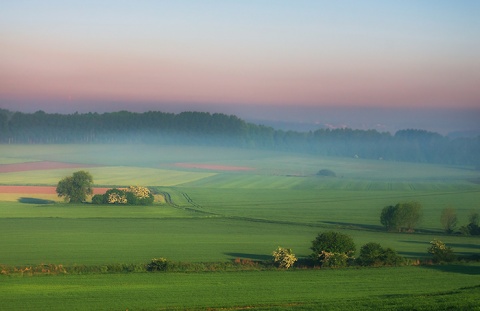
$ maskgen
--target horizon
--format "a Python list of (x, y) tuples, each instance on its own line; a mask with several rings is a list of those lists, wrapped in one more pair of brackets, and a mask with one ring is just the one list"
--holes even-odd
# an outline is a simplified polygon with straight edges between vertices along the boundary
[(392, 131), (405, 127), (421, 128), (446, 134), (455, 131), (480, 131), (480, 59), (480, 3), (476, 1), (404, 1), (398, 3), (371, 1), (260, 1), (169, 1), (141, 3), (114, 1), (76, 3), (48, 0), (40, 3), (28, 2), (0, 3), (0, 42), (2, 49), (0, 60), (0, 108), (29, 112), (40, 110), (59, 113), (156, 110), (170, 112), (203, 111), (233, 114), (247, 120), (360, 128), (371, 128)]
[(254, 105), (224, 106), (220, 105), (170, 104), (145, 103), (133, 106), (128, 103), (118, 103), (114, 106), (83, 103), (79, 106), (67, 106), (63, 105), (57, 106), (48, 105), (43, 107), (39, 106), (22, 106), (15, 103), (11, 105), (0, 105), (0, 109), (6, 109), (13, 112), (32, 113), (43, 111), (47, 113), (72, 114), (77, 113), (106, 113), (122, 111), (141, 113), (152, 111), (157, 111), (176, 114), (187, 111), (215, 113), (222, 113), (228, 115), (234, 115), (248, 122), (268, 126), (282, 130), (294, 130), (304, 132), (324, 128), (336, 129), (341, 128), (347, 128), (365, 130), (376, 130), (380, 132), (389, 132), (393, 135), (397, 130), (414, 129), (425, 130), (438, 133), (445, 136), (475, 136), (480, 135), (480, 109), (470, 108), (465, 109), (451, 108), (441, 108), (437, 109), (427, 108), (420, 109), (406, 108), (351, 107), (302, 107), (302, 108), (287, 106), (273, 108), (268, 106)]

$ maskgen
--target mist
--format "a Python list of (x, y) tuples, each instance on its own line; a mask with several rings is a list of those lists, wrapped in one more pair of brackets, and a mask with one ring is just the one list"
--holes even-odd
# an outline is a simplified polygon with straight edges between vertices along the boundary
[(125, 144), (151, 144), (229, 147), (304, 153), (322, 156), (352, 157), (398, 161), (437, 163), (456, 165), (470, 165), (479, 166), (480, 138), (449, 138), (438, 133), (419, 129), (408, 129), (398, 130), (394, 134), (376, 129), (355, 129), (348, 127), (331, 128), (319, 125), (315, 130), (305, 131), (283, 130), (246, 121), (237, 116), (220, 113), (196, 112), (167, 113), (156, 111), (150, 111), (142, 113), (123, 111), (101, 114), (97, 113), (51, 114), (41, 111), (30, 113), (0, 111), (0, 142), (7, 144)]
[(229, 104), (193, 103), (173, 103), (114, 101), (89, 101), (71, 100), (67, 101), (57, 100), (43, 100), (39, 99), (34, 101), (16, 100), (3, 100), (0, 104), (0, 108), (16, 111), (31, 113), (41, 110), (50, 113), (56, 113), (69, 114), (77, 112), (82, 113), (94, 112), (99, 113), (111, 112), (123, 110), (135, 112), (158, 111), (178, 114), (185, 111), (231, 114), (256, 124), (270, 126), (276, 129), (286, 130), (307, 131), (323, 128), (347, 128), (367, 130), (372, 129), (393, 134), (398, 130), (407, 129), (421, 129), (455, 137), (464, 136), (470, 137), (480, 135), (480, 107), (437, 108), (427, 107), (382, 107), (332, 106), (281, 105)]

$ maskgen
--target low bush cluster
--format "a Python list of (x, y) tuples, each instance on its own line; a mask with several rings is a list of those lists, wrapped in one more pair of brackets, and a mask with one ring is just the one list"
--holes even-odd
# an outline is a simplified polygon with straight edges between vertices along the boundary
[(313, 240), (311, 249), (313, 252), (311, 256), (313, 260), (319, 263), (323, 267), (345, 267), (351, 263), (354, 259), (353, 255), (356, 249), (355, 243), (350, 236), (337, 232), (330, 231), (319, 234), (314, 241)]
[(158, 271), (167, 271), (169, 266), (169, 263), (167, 259), (163, 258), (155, 258), (151, 260), (151, 261), (146, 267), (147, 271), (153, 272)]
[(144, 187), (136, 186), (131, 186), (127, 188), (115, 188), (107, 190), (105, 194), (97, 194), (92, 197), (92, 204), (106, 204), (139, 205), (149, 205), (153, 204), (154, 199), (153, 195), (148, 188)]
[(319, 176), (332, 177), (336, 177), (336, 173), (333, 171), (329, 169), (323, 169), (317, 172), (318, 177)]
[(465, 235), (480, 235), (480, 215), (478, 212), (472, 211), (469, 217), (469, 222), (466, 226), (462, 226), (460, 229), (460, 233), (464, 234)]
[(393, 249), (389, 248), (383, 248), (379, 243), (371, 242), (362, 246), (360, 250), (360, 254), (357, 260), (357, 264), (364, 266), (397, 266), (401, 265), (405, 263), (405, 259), (397, 254)]
[(45, 274), (49, 275), (66, 274), (67, 272), (66, 268), (62, 265), (50, 264), (40, 264), (36, 266), (17, 267), (4, 265), (0, 265), (0, 274), (4, 275), (17, 274), (30, 276), (37, 275), (45, 275)]
[(457, 259), (451, 248), (441, 241), (436, 239), (430, 242), (431, 246), (428, 249), (428, 253), (432, 254), (434, 262), (451, 262)]

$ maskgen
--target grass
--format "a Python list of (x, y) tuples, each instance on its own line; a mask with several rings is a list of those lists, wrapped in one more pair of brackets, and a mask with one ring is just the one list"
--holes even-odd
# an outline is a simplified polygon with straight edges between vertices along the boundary
[[(178, 171), (152, 168), (136, 167), (96, 167), (82, 170), (88, 170), (94, 177), (94, 184), (112, 186), (117, 185), (122, 186), (135, 184), (141, 186), (171, 186), (194, 181), (214, 175), (214, 173)], [(16, 185), (56, 185), (60, 179), (70, 175), (74, 172), (81, 169), (67, 169), (43, 170), (23, 172), (13, 172), (0, 174), (0, 184), (7, 185), (11, 184)]]
[[(156, 146), (90, 145), (4, 145), (0, 151), (0, 163), (16, 163), (33, 159), (98, 165), (89, 169), (97, 185), (111, 186), (144, 185), (168, 194), (174, 205), (160, 204), (149, 207), (77, 205), (64, 204), (54, 195), (38, 195), (0, 194), (0, 263), (11, 265), (34, 265), (44, 263), (71, 265), (100, 265), (120, 263), (145, 263), (156, 257), (165, 257), (173, 261), (196, 262), (230, 261), (236, 258), (269, 259), (273, 250), (280, 246), (291, 248), (298, 257), (309, 256), (311, 242), (319, 232), (327, 230), (341, 231), (352, 236), (358, 247), (368, 242), (378, 242), (410, 258), (427, 257), (426, 249), (432, 239), (439, 238), (460, 255), (479, 254), (479, 238), (443, 234), (439, 221), (441, 209), (452, 206), (457, 210), (460, 225), (465, 224), (470, 210), (479, 208), (480, 185), (469, 182), (478, 178), (478, 173), (470, 168), (351, 159), (321, 158), (307, 155), (221, 148)], [(331, 270), (193, 273), (38, 276), (32, 277), (0, 276), (0, 292), (5, 309), (87, 309), (91, 310), (120, 309), (138, 310), (227, 308), (236, 309), (251, 307), (261, 310), (342, 310), (346, 309), (391, 310), (477, 309), (479, 264), (450, 266)], [(414, 199), (422, 204), (424, 217), (416, 234), (385, 233), (379, 223), (380, 211), (384, 206)], [(53, 185), (77, 169), (0, 173), (0, 184)], [(180, 168), (173, 166), (176, 161), (254, 167), (253, 171), (235, 172)], [(340, 177), (330, 178), (314, 176), (321, 169), (332, 169)]]
[(478, 295), (480, 291), (478, 277), (480, 266), (473, 265), (466, 267), (445, 266), (441, 269), (421, 267), (330, 270), (260, 271), (221, 273), (158, 273), (91, 275), (67, 275), (51, 277), (3, 277), (0, 286), (3, 307), (12, 310), (126, 310), (181, 310), (214, 309), (239, 309), (250, 308), (264, 310), (278, 309), (285, 310), (316, 310), (320, 309), (333, 310), (358, 309), (367, 310), (391, 310), (416, 309), (423, 310), (452, 309), (478, 309)]

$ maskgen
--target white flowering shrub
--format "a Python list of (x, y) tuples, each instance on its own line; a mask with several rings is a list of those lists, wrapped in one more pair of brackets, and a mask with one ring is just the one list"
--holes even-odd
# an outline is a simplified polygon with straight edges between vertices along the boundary
[(320, 263), (321, 263), (322, 267), (328, 267), (333, 268), (346, 267), (348, 264), (348, 262), (351, 258), (353, 261), (353, 257), (348, 256), (346, 253), (332, 252), (323, 251), (319, 254), (318, 259)]
[(127, 188), (115, 188), (107, 190), (104, 195), (97, 195), (92, 199), (92, 203), (97, 204), (118, 204), (141, 205), (149, 205), (153, 203), (154, 199), (153, 195), (148, 188), (144, 187), (136, 186), (131, 186)]
[(162, 257), (163, 258), (153, 258), (150, 263), (146, 266), (147, 271), (164, 271), (168, 270), (168, 266), (169, 264), (168, 260)]
[(104, 196), (106, 203), (111, 204), (127, 204), (128, 202), (126, 194), (124, 190), (115, 188), (107, 191)]
[(125, 189), (125, 190), (127, 194), (128, 203), (134, 205), (148, 205), (152, 204), (154, 200), (154, 196), (153, 195), (148, 188), (139, 186), (130, 186), (129, 188)]
[(276, 264), (281, 268), (287, 269), (291, 267), (297, 260), (291, 249), (284, 248), (282, 247), (278, 247), (273, 253), (274, 260), (275, 264)]
[(442, 241), (434, 239), (434, 240), (430, 242), (431, 246), (428, 249), (428, 253), (432, 254), (433, 258), (434, 261), (439, 262), (450, 262), (455, 260), (456, 258), (455, 253), (454, 255), (453, 250), (444, 243)]

